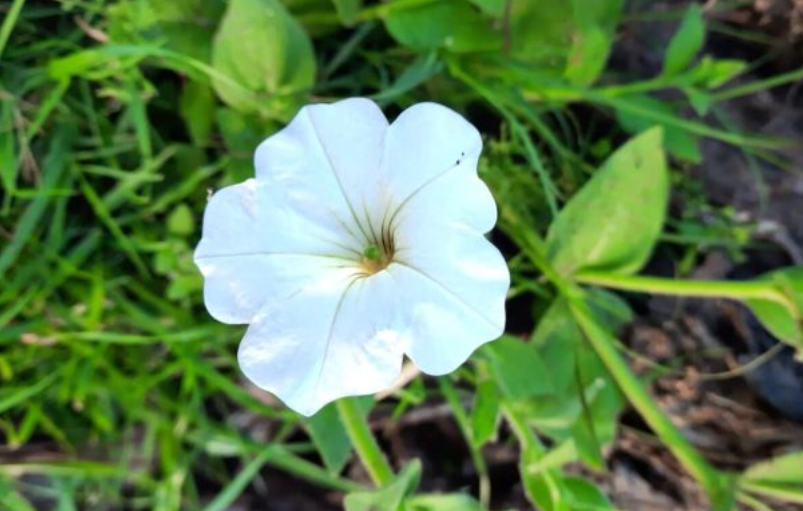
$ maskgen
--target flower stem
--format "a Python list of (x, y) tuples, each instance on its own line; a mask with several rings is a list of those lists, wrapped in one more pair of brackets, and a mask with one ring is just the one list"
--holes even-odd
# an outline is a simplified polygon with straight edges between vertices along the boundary
[(373, 482), (379, 487), (384, 486), (392, 482), (394, 478), (394, 474), (384, 454), (380, 448), (367, 422), (365, 414), (361, 413), (353, 398), (345, 398), (337, 401), (337, 409), (347, 433), (356, 451)]

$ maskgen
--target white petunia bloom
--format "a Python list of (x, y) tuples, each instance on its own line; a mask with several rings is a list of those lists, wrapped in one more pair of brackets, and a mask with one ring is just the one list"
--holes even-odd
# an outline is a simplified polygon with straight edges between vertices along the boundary
[(475, 172), (483, 143), (477, 130), (460, 115), (435, 103), (421, 103), (408, 108), (390, 125), (377, 105), (368, 99), (349, 99), (332, 104), (305, 106), (285, 129), (264, 141), (255, 153), (256, 178), (221, 190), (212, 196), (204, 215), (203, 236), (195, 252), (195, 262), (205, 277), (204, 300), (211, 315), (224, 323), (250, 324), (237, 354), (243, 371), (256, 385), (277, 395), (290, 407), (307, 416), (339, 397), (375, 393), (392, 385), (399, 374), (405, 354), (425, 373), (437, 375), (453, 372), (480, 345), (501, 335), (505, 322), (504, 303), (510, 277), (503, 257), (484, 236), (496, 223), (496, 206), (488, 189)]

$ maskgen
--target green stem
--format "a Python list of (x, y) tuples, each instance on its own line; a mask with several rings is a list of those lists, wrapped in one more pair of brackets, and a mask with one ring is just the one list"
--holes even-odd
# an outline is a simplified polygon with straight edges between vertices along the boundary
[(758, 92), (803, 79), (803, 69), (798, 69), (792, 71), (749, 83), (741, 86), (736, 86), (711, 95), (713, 101), (719, 102), (757, 93)]
[(380, 448), (368, 424), (365, 415), (357, 408), (354, 398), (344, 398), (337, 401), (337, 408), (348, 435), (357, 453), (375, 485), (379, 487), (384, 486), (392, 482), (394, 478), (393, 472), (384, 454)]
[(795, 306), (784, 293), (777, 289), (772, 282), (754, 281), (721, 281), (699, 280), (684, 280), (668, 279), (657, 277), (633, 275), (621, 275), (595, 271), (581, 271), (573, 277), (578, 282), (625, 291), (629, 291), (677, 296), (704, 298), (727, 298), (739, 300), (763, 300), (775, 302), (785, 307), (791, 312), (797, 310)]
[(443, 394), (451, 408), (455, 419), (466, 441), (470, 451), (471, 457), (477, 471), (479, 486), (479, 500), (484, 509), (490, 506), (491, 490), (490, 479), (487, 465), (480, 450), (475, 444), (473, 440), (472, 427), (468, 416), (460, 401), (458, 394), (448, 377), (442, 377), (437, 380)]
[(593, 348), (629, 401), (636, 409), (654, 432), (704, 488), (711, 498), (715, 509), (728, 509), (725, 497), (723, 476), (706, 461), (702, 456), (689, 442), (656, 404), (654, 399), (631, 370), (616, 348), (616, 342), (609, 333), (600, 327), (578, 288), (578, 293), (566, 297), (573, 315)]
[(700, 136), (715, 139), (732, 145), (750, 148), (781, 149), (792, 145), (789, 141), (771, 137), (724, 130), (715, 128), (703, 122), (699, 122), (654, 110), (626, 99), (612, 96), (605, 96), (595, 91), (586, 91), (583, 100), (607, 106), (616, 110), (637, 115), (654, 122), (681, 129)]
[(549, 469), (533, 472), (533, 464), (541, 461), (547, 452), (543, 445), (527, 422), (527, 416), (518, 409), (515, 405), (504, 398), (501, 403), (502, 412), (508, 424), (519, 442), (522, 452), (520, 467), (520, 473), (525, 491), (531, 501), (540, 509), (551, 509), (558, 508), (563, 499), (564, 492), (561, 487), (559, 471)]
[(663, 76), (659, 76), (654, 78), (622, 85), (610, 86), (598, 89), (598, 93), (607, 97), (612, 97), (629, 95), (634, 94), (642, 94), (658, 90), (672, 88), (682, 86), (675, 77), (668, 78)]
[(574, 282), (554, 270), (546, 255), (546, 243), (531, 229), (516, 230), (511, 227), (523, 224), (512, 209), (502, 209), (500, 213), (506, 229), (518, 243), (533, 262), (555, 286), (560, 293), (567, 301), (575, 319), (595, 351), (625, 396), (661, 440), (703, 487), (711, 499), (713, 510), (730, 509), (730, 500), (727, 492), (726, 477), (713, 468), (687, 440), (663, 412), (621, 356), (617, 350), (617, 342), (605, 329), (600, 326), (586, 302), (583, 290)]

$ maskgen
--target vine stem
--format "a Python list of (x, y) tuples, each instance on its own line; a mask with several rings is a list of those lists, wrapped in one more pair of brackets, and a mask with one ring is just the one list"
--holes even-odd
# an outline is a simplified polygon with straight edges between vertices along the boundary
[(361, 461), (375, 485), (380, 488), (389, 484), (394, 480), (394, 473), (384, 454), (380, 448), (368, 424), (365, 415), (357, 408), (354, 398), (344, 398), (337, 401), (336, 406), (347, 433)]
[(786, 295), (775, 287), (772, 282), (750, 281), (679, 280), (637, 275), (620, 275), (596, 271), (582, 271), (574, 276), (575, 281), (583, 283), (625, 291), (630, 291), (657, 294), (704, 298), (728, 298), (740, 300), (746, 300), (755, 299), (776, 302), (791, 311), (795, 310), (794, 306)]
[(654, 399), (632, 371), (618, 351), (615, 339), (598, 324), (586, 302), (582, 297), (582, 291), (576, 287), (567, 298), (571, 312), (589, 342), (629, 401), (654, 432), (709, 494), (714, 509), (730, 509), (731, 505), (727, 496), (727, 477), (709, 464), (705, 459), (688, 441), (667, 416), (655, 403)]
[(716, 470), (683, 435), (660, 408), (618, 351), (616, 340), (600, 325), (585, 300), (585, 293), (576, 281), (557, 272), (547, 258), (546, 242), (531, 229), (518, 230), (512, 227), (522, 223), (516, 212), (508, 207), (499, 211), (505, 223), (506, 231), (516, 240), (526, 254), (550, 281), (567, 301), (571, 312), (592, 348), (596, 352), (621, 391), (658, 437), (704, 489), (711, 500), (712, 509), (719, 511), (731, 509), (732, 505), (729, 476)]

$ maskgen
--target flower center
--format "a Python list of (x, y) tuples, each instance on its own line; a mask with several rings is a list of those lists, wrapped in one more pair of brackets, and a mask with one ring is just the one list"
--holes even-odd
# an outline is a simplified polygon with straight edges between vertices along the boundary
[(387, 247), (380, 246), (375, 244), (371, 244), (364, 249), (360, 262), (360, 267), (366, 274), (371, 275), (383, 270), (392, 262), (393, 254)]

